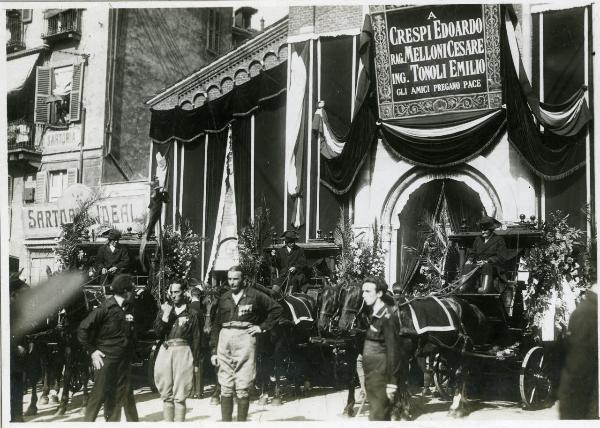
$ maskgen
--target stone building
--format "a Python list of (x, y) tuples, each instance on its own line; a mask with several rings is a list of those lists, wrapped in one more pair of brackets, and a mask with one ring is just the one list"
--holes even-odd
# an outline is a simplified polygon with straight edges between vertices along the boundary
[[(129, 228), (136, 232), (143, 228), (149, 197), (150, 150), (148, 146), (149, 113), (142, 103), (159, 88), (164, 87), (217, 58), (232, 48), (233, 9), (228, 7), (209, 9), (110, 9), (106, 3), (82, 9), (7, 9), (8, 171), (10, 226), (10, 255), (15, 267), (17, 263), (30, 283), (35, 284), (46, 276), (47, 268), (55, 269), (53, 250), (62, 223), (71, 221), (77, 199), (96, 191), (104, 197), (95, 206), (99, 222), (125, 231)], [(251, 37), (251, 31), (235, 37)]]
[[(470, 229), (484, 212), (495, 217), (508, 227), (535, 216), (536, 221), (559, 209), (568, 214), (570, 223), (586, 231), (589, 239), (595, 234), (594, 128), (589, 125), (594, 109), (593, 69), (597, 61), (592, 54), (597, 36), (592, 29), (592, 15), (597, 16), (596, 5), (550, 3), (456, 7), (433, 4), (421, 23), (414, 21), (427, 7), (341, 6), (289, 7), (289, 16), (217, 61), (179, 81), (148, 102), (152, 110), (151, 136), (157, 150), (170, 153), (175, 179), (169, 186), (175, 196), (167, 209), (169, 218), (196, 213), (197, 228), (211, 240), (219, 240), (213, 226), (218, 210), (206, 208), (213, 204), (193, 183), (206, 183), (212, 159), (205, 155), (217, 145), (223, 145), (221, 156), (226, 154), (227, 136), (215, 141), (211, 135), (231, 129), (234, 164), (236, 127), (249, 118), (251, 132), (249, 152), (251, 174), (233, 166), (234, 173), (243, 172), (250, 182), (250, 213), (257, 205), (259, 176), (268, 176), (262, 184), (269, 189), (266, 200), (279, 232), (297, 220), (298, 206), (305, 215), (300, 234), (306, 242), (335, 227), (341, 207), (349, 214), (356, 234), (369, 233), (374, 223), (381, 227), (383, 248), (386, 252), (386, 280), (390, 283), (407, 280), (411, 263), (404, 249), (415, 244), (416, 234), (423, 217), (437, 210), (422, 201), (442, 199), (457, 231), (463, 221)], [(485, 45), (487, 56), (461, 65), (464, 79), (454, 79), (466, 92), (457, 96), (463, 104), (450, 108), (452, 98), (442, 94), (449, 86), (413, 85), (412, 113), (406, 113), (408, 104), (394, 101), (393, 110), (386, 110), (384, 81), (375, 81), (390, 61), (379, 54), (387, 37), (381, 16), (388, 13), (403, 24), (400, 43), (417, 43), (409, 47), (412, 60), (431, 61), (431, 50), (412, 36), (431, 19), (447, 29), (463, 19), (461, 14), (478, 14), (482, 28), (469, 34), (481, 33), (470, 47)], [(244, 94), (282, 61), (286, 62), (285, 104), (266, 126), (279, 131), (270, 135), (270, 152), (259, 151), (267, 143), (258, 141), (266, 131), (254, 123), (268, 109), (258, 99), (251, 113), (236, 110), (229, 93)], [(522, 102), (526, 83), (531, 85), (527, 96), (556, 118), (581, 125), (574, 131), (554, 130), (552, 121), (540, 122)], [(371, 18), (373, 47), (369, 64), (361, 61), (368, 56), (361, 39), (365, 15)], [(203, 170), (188, 171), (188, 150), (204, 146)], [(365, 67), (369, 67), (373, 98), (358, 99)], [(207, 112), (228, 110), (230, 115), (215, 124), (204, 122)], [(324, 154), (327, 132), (337, 138), (339, 152)], [(439, 38), (455, 42), (468, 33), (461, 34), (439, 32)], [(482, 99), (471, 95), (474, 86), (483, 84), (488, 90)], [(403, 91), (400, 72), (391, 85), (399, 98)], [(249, 218), (235, 195), (237, 220)], [(453, 149), (434, 147), (440, 134)], [(428, 74), (422, 80), (443, 81), (443, 74)], [(213, 267), (205, 251), (203, 276)], [(486, 73), (486, 82), (465, 78), (479, 73)], [(194, 208), (186, 205), (194, 193), (200, 202)], [(434, 73), (415, 64), (415, 72)], [(470, 49), (471, 54), (482, 55), (483, 48)], [(448, 56), (446, 44), (437, 50)], [(476, 70), (473, 64), (482, 64), (487, 69)], [(490, 104), (476, 108), (481, 99)], [(440, 91), (440, 98), (425, 92)], [(453, 52), (458, 57), (470, 54)]]

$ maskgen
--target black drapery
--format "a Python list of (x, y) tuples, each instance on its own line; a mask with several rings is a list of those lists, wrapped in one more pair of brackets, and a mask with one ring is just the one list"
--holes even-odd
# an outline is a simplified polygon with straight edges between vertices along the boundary
[(500, 37), (501, 43), (501, 63), (503, 75), (503, 98), (507, 108), (507, 122), (508, 138), (511, 144), (535, 174), (547, 180), (557, 180), (565, 177), (585, 166), (585, 133), (587, 133), (587, 127), (583, 128), (580, 133), (572, 137), (548, 135), (540, 133), (527, 104), (527, 99), (520, 84), (512, 59), (506, 35), (504, 19), (500, 21), (502, 26)]
[(350, 190), (358, 173), (367, 157), (371, 145), (375, 142), (377, 137), (376, 110), (376, 104), (371, 97), (366, 99), (358, 111), (356, 116), (350, 127), (347, 137), (342, 140), (346, 142), (342, 153), (337, 158), (327, 159), (321, 156), (321, 182), (335, 194), (340, 195), (344, 194)]
[(249, 115), (258, 108), (260, 104), (280, 94), (286, 90), (286, 82), (287, 62), (283, 62), (272, 69), (266, 70), (242, 85), (237, 85), (228, 93), (195, 109), (189, 110), (182, 109), (178, 106), (169, 110), (157, 110), (151, 109), (151, 116), (150, 136), (156, 143), (165, 143), (174, 139), (182, 141), (190, 141), (199, 137), (207, 131), (219, 131), (223, 129), (237, 117), (244, 117)]
[(232, 125), (232, 144), (233, 158), (234, 180), (236, 211), (238, 233), (240, 233), (243, 227), (249, 224), (251, 215), (250, 211), (251, 185), (251, 118), (244, 118), (235, 121)]
[(206, 240), (204, 258), (205, 268), (208, 264), (213, 243), (221, 192), (223, 173), (227, 143), (228, 130), (226, 129), (218, 133), (209, 133), (207, 153), (206, 190), (207, 188), (206, 203), (206, 207), (205, 236)]
[(205, 137), (202, 137), (189, 143), (185, 143), (183, 149), (184, 157), (183, 166), (184, 170), (183, 181), (183, 189), (184, 193), (182, 201), (182, 219), (189, 221), (191, 227), (194, 232), (200, 235), (202, 234), (202, 226), (204, 207), (204, 173)]
[(438, 116), (436, 123), (427, 123), (423, 120), (419, 123), (415, 123), (416, 119), (408, 121), (388, 121), (392, 125), (407, 126), (423, 130), (431, 129), (432, 135), (423, 138), (403, 135), (383, 126), (380, 129), (380, 134), (384, 143), (399, 157), (409, 163), (432, 168), (448, 167), (469, 161), (480, 154), (487, 148), (496, 142), (504, 129), (506, 116), (503, 110), (481, 123), (466, 130), (449, 136), (434, 137), (435, 129), (447, 126), (458, 126), (488, 115), (491, 111), (487, 110), (482, 112), (473, 113), (469, 116), (462, 115), (458, 116), (454, 115), (445, 117)]
[(447, 207), (448, 217), (453, 234), (459, 232), (464, 218), (466, 227), (468, 231), (479, 231), (478, 223), (484, 214), (492, 215), (494, 213), (486, 213), (484, 207), (478, 194), (470, 188), (463, 182), (452, 180), (444, 180), (445, 185), (444, 190), (444, 195)]

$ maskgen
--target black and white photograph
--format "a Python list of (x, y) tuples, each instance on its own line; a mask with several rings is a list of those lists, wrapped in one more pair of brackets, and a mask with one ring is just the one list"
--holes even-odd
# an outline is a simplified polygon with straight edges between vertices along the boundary
[(390, 4), (355, 1), (225, 1), (2, 2), (0, 11), (6, 27), (0, 57), (0, 135), (0, 175), (8, 191), (0, 191), (1, 424), (110, 422), (275, 423), (280, 427), (321, 421), (321, 426), (368, 426), (372, 420), (437, 425), (477, 421), (548, 424), (577, 420), (598, 421), (597, 196), (595, 138), (596, 100), (600, 100), (600, 5), (593, 1), (451, 2), (437, 0)]

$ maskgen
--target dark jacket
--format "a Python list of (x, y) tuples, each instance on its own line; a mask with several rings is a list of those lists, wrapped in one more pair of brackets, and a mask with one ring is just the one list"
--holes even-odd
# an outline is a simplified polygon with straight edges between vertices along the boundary
[(291, 252), (289, 252), (286, 246), (276, 249), (276, 254), (274, 258), (274, 265), (279, 269), (279, 276), (282, 276), (286, 274), (290, 267), (295, 267), (297, 272), (304, 272), (307, 267), (307, 260), (303, 249), (295, 244), (292, 247)]
[(102, 305), (92, 311), (80, 324), (77, 333), (78, 340), (89, 355), (96, 350), (103, 352), (107, 358), (119, 359), (124, 358), (131, 358), (134, 351), (134, 320), (132, 311), (128, 306), (124, 309), (120, 307), (114, 297), (109, 297)]
[(201, 326), (197, 312), (186, 307), (178, 316), (175, 312), (175, 308), (171, 312), (167, 322), (162, 321), (163, 311), (159, 311), (154, 325), (154, 329), (159, 340), (166, 341), (172, 339), (185, 339), (190, 347), (192, 352), (195, 367), (197, 367), (200, 353)]
[(369, 316), (369, 326), (366, 332), (365, 341), (365, 348), (363, 358), (367, 359), (373, 356), (368, 353), (374, 353), (376, 357), (381, 357), (385, 354), (385, 376), (388, 384), (396, 385), (401, 372), (402, 364), (400, 350), (400, 333), (399, 316), (395, 313), (396, 309), (393, 306), (385, 305), (376, 312)]
[(566, 357), (564, 366), (562, 370), (558, 394), (559, 402), (559, 414), (561, 419), (598, 419), (598, 341), (597, 294), (589, 290), (584, 300), (580, 303), (572, 314), (569, 322)]
[(120, 270), (123, 270), (127, 268), (129, 264), (129, 257), (127, 249), (123, 246), (119, 244), (116, 244), (114, 253), (113, 251), (112, 253), (107, 243), (99, 248), (97, 253), (95, 262), (98, 269), (116, 267)]
[(467, 255), (467, 259), (472, 258), (475, 262), (480, 261), (486, 261), (491, 264), (500, 268), (504, 265), (508, 258), (508, 254), (505, 242), (503, 238), (495, 234), (492, 234), (488, 241), (484, 242), (483, 238), (479, 235), (475, 240), (472, 248)]
[(224, 323), (234, 321), (247, 322), (254, 325), (258, 325), (263, 331), (269, 330), (274, 326), (281, 316), (282, 308), (277, 302), (266, 295), (252, 288), (245, 288), (242, 296), (237, 306), (232, 296), (232, 292), (228, 291), (220, 297), (216, 315), (212, 328), (210, 342), (210, 346), (214, 355), (216, 352), (220, 331)]

